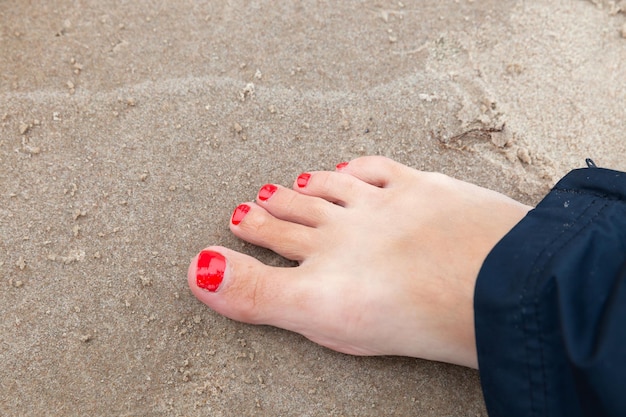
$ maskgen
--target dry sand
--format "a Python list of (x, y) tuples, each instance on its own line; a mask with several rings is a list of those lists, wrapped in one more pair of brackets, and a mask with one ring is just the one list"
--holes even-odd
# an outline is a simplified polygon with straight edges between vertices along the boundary
[(556, 0), (276, 2), (268, 1), (118, 1), (4, 0), (0, 7), (0, 415), (239, 416), (486, 416), (477, 371), (409, 358), (357, 358), (331, 352), (291, 333), (272, 328), (243, 325), (218, 316), (196, 301), (186, 287), (187, 261), (207, 244), (223, 244), (252, 254), (271, 264), (290, 265), (268, 251), (240, 242), (229, 233), (227, 223), (233, 206), (253, 198), (259, 186), (269, 181), (289, 185), (302, 170), (333, 168), (336, 163), (366, 154), (383, 154), (420, 169), (441, 171), (506, 193), (527, 203), (536, 203), (558, 178), (591, 156), (601, 166), (626, 170), (626, 5), (608, 1)]

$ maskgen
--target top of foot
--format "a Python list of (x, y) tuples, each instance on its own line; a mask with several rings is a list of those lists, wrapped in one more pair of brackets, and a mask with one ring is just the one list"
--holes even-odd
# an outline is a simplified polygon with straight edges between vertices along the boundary
[(262, 187), (254, 202), (245, 203), (235, 210), (230, 226), (233, 233), (246, 241), (268, 248), (285, 257), (300, 262), (295, 268), (280, 268), (268, 266), (249, 256), (218, 246), (209, 247), (193, 260), (189, 269), (189, 284), (195, 295), (215, 311), (236, 320), (258, 324), (268, 324), (298, 332), (315, 342), (341, 352), (359, 355), (404, 355), (477, 367), (473, 319), (473, 297), (475, 282), (482, 263), (491, 249), (530, 209), (502, 195), (440, 174), (417, 171), (383, 157), (363, 157), (338, 166), (336, 171), (305, 172), (297, 178), (291, 188), (270, 184)]

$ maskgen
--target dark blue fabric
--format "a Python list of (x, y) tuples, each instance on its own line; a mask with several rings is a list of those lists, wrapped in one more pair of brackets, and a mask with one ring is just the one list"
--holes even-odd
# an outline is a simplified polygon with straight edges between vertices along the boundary
[(490, 417), (542, 416), (626, 416), (626, 173), (597, 168), (586, 168), (573, 171), (563, 178), (538, 206), (533, 210), (500, 241), (487, 257), (478, 276), (474, 297), (476, 336), (481, 381)]

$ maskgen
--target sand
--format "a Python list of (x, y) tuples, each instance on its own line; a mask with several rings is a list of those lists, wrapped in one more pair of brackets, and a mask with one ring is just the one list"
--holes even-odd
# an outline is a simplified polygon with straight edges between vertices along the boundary
[(237, 416), (486, 416), (477, 371), (404, 357), (360, 358), (339, 354), (317, 346), (298, 335), (269, 327), (253, 327), (222, 318), (195, 300), (186, 285), (186, 270), (190, 258), (209, 243), (230, 246), (275, 265), (292, 265), (268, 251), (241, 242), (230, 234), (227, 224), (233, 207), (252, 198), (266, 181), (289, 185), (302, 170), (332, 169), (336, 163), (366, 154), (383, 154), (420, 169), (440, 171), (502, 192), (534, 205), (560, 177), (591, 156), (599, 166), (626, 170), (626, 2), (562, 0), (514, 1), (510, 0), (291, 2), (253, 1), (29, 1), (5, 0), (0, 7), (0, 415)]

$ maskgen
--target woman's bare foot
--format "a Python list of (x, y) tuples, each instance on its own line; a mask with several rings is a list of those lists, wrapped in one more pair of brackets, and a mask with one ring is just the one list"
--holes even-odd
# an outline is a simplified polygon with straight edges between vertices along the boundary
[(336, 172), (313, 172), (302, 174), (290, 189), (273, 185), (263, 186), (255, 201), (241, 205), (236, 209), (230, 224), (233, 233), (244, 240), (270, 249), (287, 258), (298, 261), (301, 265), (291, 268), (270, 267), (247, 255), (217, 246), (207, 248), (191, 261), (188, 275), (190, 287), (197, 298), (219, 313), (236, 320), (257, 324), (268, 324), (300, 333), (316, 343), (341, 352), (358, 355), (402, 355), (477, 367), (473, 314), (473, 298), (475, 282), (482, 263), (491, 249), (531, 209), (500, 194), (438, 174), (417, 171), (382, 157), (364, 157), (339, 166)]

